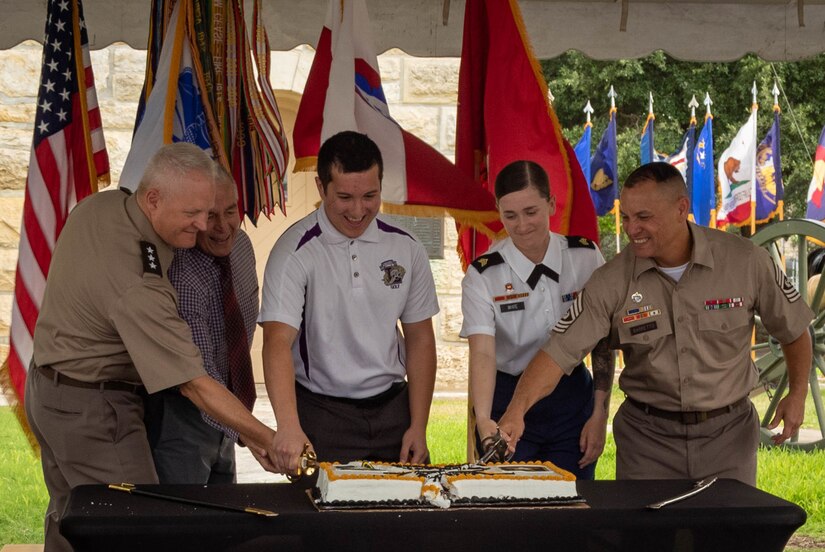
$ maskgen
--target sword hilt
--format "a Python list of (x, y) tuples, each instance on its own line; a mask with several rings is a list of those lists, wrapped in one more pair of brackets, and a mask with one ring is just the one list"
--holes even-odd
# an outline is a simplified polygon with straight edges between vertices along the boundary
[(304, 475), (310, 476), (314, 474), (318, 466), (317, 456), (314, 450), (310, 450), (310, 443), (305, 443), (303, 451), (299, 458), (299, 464), (296, 473), (285, 475), (290, 482), (298, 481)]

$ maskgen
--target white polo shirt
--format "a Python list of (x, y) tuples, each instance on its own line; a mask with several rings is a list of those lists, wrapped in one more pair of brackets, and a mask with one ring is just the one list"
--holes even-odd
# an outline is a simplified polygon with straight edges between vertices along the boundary
[(348, 238), (335, 229), (321, 207), (289, 228), (277, 241), (271, 252), (265, 269), (259, 323), (274, 321), (285, 323), (299, 330), (292, 349), (296, 381), (313, 392), (339, 397), (366, 398), (387, 390), (392, 383), (403, 380), (406, 374), (404, 344), (397, 322), (414, 323), (431, 318), (439, 311), (433, 278), (425, 248), (408, 233), (376, 217), (359, 238)]
[(488, 253), (475, 260), (468, 269), (462, 283), (462, 303), (463, 323), (460, 335), (466, 337), (476, 334), (495, 336), (496, 364), (498, 370), (513, 375), (520, 374), (538, 350), (547, 340), (551, 329), (566, 312), (595, 269), (605, 263), (602, 254), (593, 243), (583, 238), (563, 236), (550, 232), (551, 239), (542, 263), (558, 275), (558, 282), (546, 274), (540, 277), (534, 290), (527, 284), (536, 265), (520, 252), (509, 237), (493, 245)]

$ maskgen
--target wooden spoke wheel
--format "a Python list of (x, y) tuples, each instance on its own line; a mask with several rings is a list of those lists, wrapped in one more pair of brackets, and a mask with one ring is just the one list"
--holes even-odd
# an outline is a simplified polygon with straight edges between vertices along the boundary
[[(821, 390), (820, 378), (825, 376), (825, 275), (817, 282), (809, 282), (808, 265), (809, 257), (817, 248), (825, 246), (825, 224), (816, 221), (800, 219), (791, 219), (770, 225), (756, 233), (750, 240), (768, 250), (776, 263), (783, 268), (806, 302), (811, 306), (815, 316), (810, 328), (813, 344), (813, 361), (809, 379), (809, 391), (806, 401), (806, 416), (803, 431), (782, 445), (805, 450), (825, 449), (825, 412)], [(765, 428), (774, 416), (777, 405), (787, 391), (788, 379), (785, 360), (778, 342), (768, 334), (757, 316), (756, 337), (753, 350), (760, 377), (760, 385), (751, 396), (765, 392), (770, 400), (764, 412), (760, 412), (761, 438), (764, 445), (773, 446), (771, 439), (772, 432)], [(810, 419), (811, 409), (815, 414), (815, 420)]]

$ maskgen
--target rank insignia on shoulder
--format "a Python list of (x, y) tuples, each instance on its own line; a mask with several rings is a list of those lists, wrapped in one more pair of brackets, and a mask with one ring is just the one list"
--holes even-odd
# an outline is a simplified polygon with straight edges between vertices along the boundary
[(577, 236), (567, 236), (566, 239), (567, 239), (568, 247), (573, 248), (584, 248), (595, 249), (596, 247), (594, 242), (585, 237)]
[(500, 253), (494, 251), (493, 253), (485, 254), (478, 257), (472, 264), (476, 269), (480, 273), (492, 266), (504, 263), (504, 260)]
[(163, 276), (163, 273), (158, 255), (155, 245), (147, 241), (140, 241), (141, 255), (143, 265), (144, 273), (151, 273), (159, 276)]

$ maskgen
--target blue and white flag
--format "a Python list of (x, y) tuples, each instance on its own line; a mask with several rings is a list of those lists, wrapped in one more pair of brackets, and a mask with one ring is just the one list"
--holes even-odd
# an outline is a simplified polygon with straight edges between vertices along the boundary
[[(180, 16), (180, 6), (183, 2), (178, 2), (173, 10), (163, 42), (155, 80), (144, 111), (133, 136), (132, 145), (125, 162), (119, 182), (119, 187), (134, 191), (139, 183), (149, 159), (164, 144), (181, 141), (194, 143), (212, 155), (208, 126), (200, 91), (194, 71), (191, 48), (185, 32), (185, 18)], [(174, 92), (174, 102), (170, 101)]]
[(696, 224), (710, 227), (712, 212), (716, 208), (714, 169), (714, 152), (712, 116), (707, 114), (703, 128), (696, 142), (691, 159), (692, 182), (690, 200), (691, 198), (691, 210)]
[(592, 124), (587, 122), (584, 129), (583, 135), (574, 148), (575, 154), (588, 186), (590, 185), (591, 175), (590, 169)]

